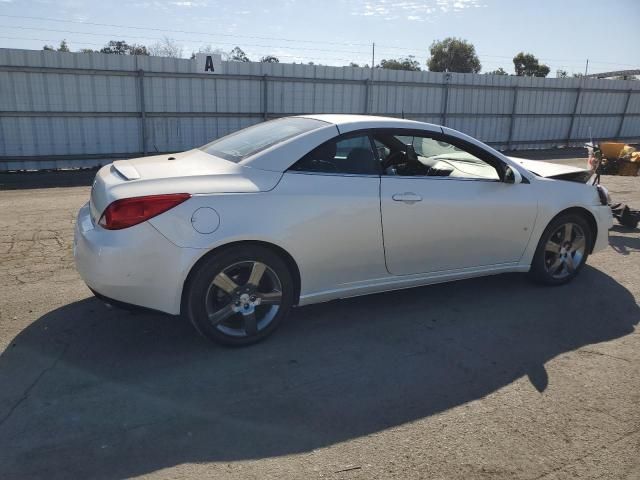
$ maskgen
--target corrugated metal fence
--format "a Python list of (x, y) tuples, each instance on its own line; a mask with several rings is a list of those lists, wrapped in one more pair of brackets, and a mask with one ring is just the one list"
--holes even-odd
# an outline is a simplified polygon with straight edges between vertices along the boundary
[(590, 138), (640, 140), (640, 82), (591, 79), (554, 79), (466, 74), (375, 70), (361, 68), (300, 65), (223, 62), (221, 75), (197, 74), (195, 61), (183, 59), (0, 49), (0, 170), (39, 169), (85, 167), (107, 163), (110, 159), (189, 149), (241, 128), (270, 118), (303, 113), (361, 113), (397, 116), (445, 125), (462, 131), (502, 149), (536, 148), (579, 145)]

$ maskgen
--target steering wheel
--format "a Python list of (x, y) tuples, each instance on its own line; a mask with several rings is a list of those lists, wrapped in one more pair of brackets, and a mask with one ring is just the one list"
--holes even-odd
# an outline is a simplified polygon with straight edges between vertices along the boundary
[(399, 150), (390, 154), (383, 162), (382, 165), (383, 170), (384, 170), (396, 164), (403, 163), (402, 158), (406, 157), (406, 153), (403, 151)]

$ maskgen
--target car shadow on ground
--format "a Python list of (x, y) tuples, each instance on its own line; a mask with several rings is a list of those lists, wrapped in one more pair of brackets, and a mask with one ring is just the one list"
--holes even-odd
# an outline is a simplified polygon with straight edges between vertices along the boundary
[(613, 249), (616, 252), (623, 255), (629, 255), (630, 253), (640, 251), (640, 237), (634, 236), (629, 236), (630, 233), (635, 233), (640, 232), (637, 228), (630, 228), (618, 225), (614, 225), (610, 230), (609, 235), (609, 244)]
[(0, 357), (0, 445), (4, 458), (0, 466), (1, 478), (40, 476), (65, 478), (88, 477), (111, 478), (131, 477), (186, 462), (233, 461), (307, 452), (436, 414), (489, 394), (526, 375), (539, 395), (551, 382), (543, 365), (552, 358), (587, 345), (622, 337), (633, 332), (640, 316), (632, 293), (603, 273), (588, 266), (572, 284), (554, 289), (532, 285), (521, 275), (506, 275), (382, 294), (296, 309), (288, 321), (269, 340), (249, 348), (231, 349), (211, 345), (194, 334), (189, 324), (181, 319), (153, 313), (134, 314), (107, 308), (94, 299), (79, 301), (46, 314), (20, 333)]

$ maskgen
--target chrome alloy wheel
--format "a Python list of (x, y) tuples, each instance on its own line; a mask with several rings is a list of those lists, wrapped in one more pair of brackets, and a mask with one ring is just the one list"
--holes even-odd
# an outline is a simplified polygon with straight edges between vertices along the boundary
[(282, 286), (280, 280), (274, 271), (265, 264), (257, 261), (245, 261), (232, 264), (216, 275), (208, 289), (206, 297), (206, 309), (209, 321), (219, 330), (228, 335), (239, 337), (247, 337), (255, 335), (269, 325), (278, 312), (282, 299)]
[(558, 280), (566, 278), (579, 268), (585, 257), (586, 241), (585, 234), (581, 226), (575, 223), (566, 223), (555, 230), (549, 238), (545, 246), (545, 267), (547, 271), (553, 278)]

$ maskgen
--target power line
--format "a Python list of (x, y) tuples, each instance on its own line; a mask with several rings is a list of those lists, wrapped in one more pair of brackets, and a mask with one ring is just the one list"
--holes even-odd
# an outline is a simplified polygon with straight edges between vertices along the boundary
[[(348, 58), (330, 57), (314, 57), (276, 53), (276, 57), (281, 57), (299, 59), (308, 59), (320, 61), (337, 60), (345, 62), (349, 62), (353, 60)], [(0, 36), (0, 38), (6, 39), (35, 41), (47, 43), (55, 43), (49, 39), (6, 36)], [(100, 46), (104, 47), (105, 44), (79, 41), (70, 38), (66, 41), (79, 45)], [(255, 52), (255, 55), (261, 56), (274, 55), (274, 52)]]
[[(36, 27), (31, 27), (4, 25), (0, 25), (0, 28), (27, 30), (34, 30), (61, 33), (85, 35), (118, 38), (124, 37), (129, 38), (162, 41), (162, 38), (147, 36), (113, 33), (107, 34), (103, 33), (87, 32), (67, 30), (51, 29)], [(313, 48), (309, 47), (296, 47), (297, 50), (302, 50), (326, 52), (347, 53), (351, 53), (363, 55), (368, 54), (368, 49), (366, 52), (362, 51), (326, 49)], [(242, 43), (243, 46), (266, 48), (291, 48), (274, 45), (254, 44)], [(186, 39), (176, 38), (175, 41), (181, 42), (200, 43), (211, 42), (211, 40), (195, 39)], [(240, 42), (224, 42), (216, 41), (215, 44), (230, 45), (236, 45)]]
[[(316, 57), (304, 55), (294, 55), (270, 51), (271, 52), (252, 52), (251, 55), (263, 56), (274, 55), (278, 57), (294, 59), (301, 62), (311, 60), (319, 62), (335, 62), (337, 61), (345, 63), (352, 63), (356, 57), (346, 58), (342, 57), (324, 56)], [(582, 65), (575, 64), (571, 65), (567, 64), (549, 64), (550, 70), (567, 69), (573, 71), (581, 71)], [(56, 40), (26, 37), (4, 36), (0, 36), (0, 38), (6, 39), (36, 41), (46, 43), (55, 43)], [(92, 42), (80, 41), (71, 38), (67, 38), (68, 41), (80, 46), (86, 45), (96, 47), (104, 46), (104, 44)], [(482, 61), (486, 69), (494, 68), (497, 66), (503, 66), (501, 62), (495, 61)], [(364, 56), (361, 61), (365, 60)]]
[(177, 30), (163, 28), (145, 27), (101, 23), (72, 20), (57, 19), (42, 17), (0, 14), (0, 17), (15, 18), (38, 20), (53, 22), (71, 23), (88, 25), (125, 28), (140, 30), (148, 30), (164, 32), (180, 33), (204, 35), (213, 35), (240, 38), (251, 38), (265, 40), (272, 40), (303, 43), (320, 43), (336, 45), (343, 45), (370, 46), (370, 44), (349, 42), (333, 42), (327, 41), (319, 42), (312, 40), (307, 40), (284, 38), (243, 35), (218, 33), (212, 34), (208, 32), (204, 32)]
[[(370, 43), (321, 41), (275, 37), (258, 36), (237, 34), (231, 34), (190, 31), (128, 25), (123, 25), (81, 21), (75, 20), (68, 20), (43, 17), (0, 14), (0, 17), (39, 20), (51, 22), (71, 23), (78, 24), (122, 28), (141, 30), (149, 30), (153, 31), (192, 34), (211, 36), (220, 36), (234, 38), (250, 38), (264, 40), (303, 43), (334, 45), (340, 45), (370, 47)], [(424, 54), (427, 50), (418, 50), (413, 47), (377, 44), (378, 50), (401, 50), (405, 52)], [(590, 63), (595, 64), (638, 67), (638, 64), (630, 64), (593, 60), (590, 59)], [(583, 62), (583, 59), (563, 59), (545, 58), (537, 57), (544, 62), (554, 61), (565, 62), (567, 61), (576, 62)], [(486, 57), (512, 59), (514, 56), (495, 55), (491, 55), (479, 53), (479, 57)], [(344, 53), (360, 53), (345, 50)]]

